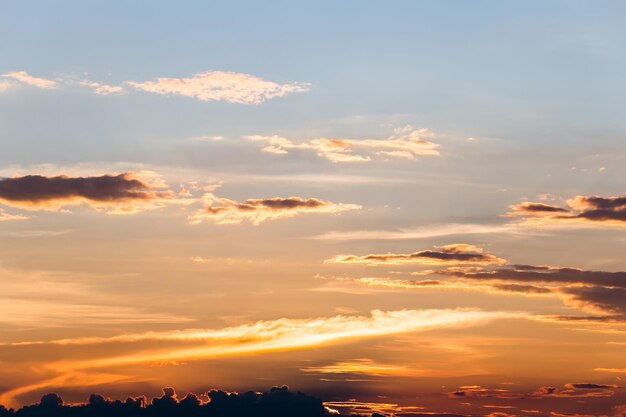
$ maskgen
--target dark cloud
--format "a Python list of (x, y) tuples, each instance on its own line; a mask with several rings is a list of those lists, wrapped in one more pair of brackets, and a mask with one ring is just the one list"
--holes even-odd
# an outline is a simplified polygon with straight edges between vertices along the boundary
[[(626, 314), (626, 272), (590, 271), (567, 267), (538, 266), (526, 265), (512, 265), (493, 269), (469, 270), (447, 269), (435, 273), (468, 280), (489, 281), (493, 287), (503, 290), (510, 289), (517, 289), (521, 292), (533, 293), (538, 294), (551, 292), (562, 296), (567, 304), (575, 308), (598, 315), (603, 321), (612, 320), (621, 320)], [(537, 287), (534, 283), (551, 284), (559, 284), (559, 287)], [(503, 281), (513, 281), (513, 283), (500, 283)]]
[(145, 397), (128, 398), (124, 401), (108, 399), (100, 395), (92, 394), (87, 403), (76, 405), (64, 405), (63, 400), (56, 394), (45, 394), (39, 404), (25, 406), (18, 410), (8, 410), (0, 406), (0, 417), (38, 417), (43, 416), (66, 417), (92, 417), (96, 416), (135, 417), (186, 417), (197, 416), (212, 417), (325, 417), (328, 413), (319, 399), (300, 393), (291, 392), (287, 386), (272, 388), (269, 392), (259, 393), (250, 391), (245, 393), (231, 393), (220, 390), (213, 390), (206, 393), (209, 401), (203, 402), (195, 395), (190, 393), (179, 401), (173, 388), (163, 388), (163, 396), (155, 398), (148, 404)]
[(626, 196), (612, 197), (586, 196), (578, 196), (572, 199), (566, 201), (567, 208), (540, 203), (532, 202), (524, 202), (520, 204), (511, 206), (511, 211), (506, 215), (510, 217), (523, 217), (535, 222), (544, 222), (548, 223), (563, 222), (605, 222), (621, 225), (626, 222)]
[(477, 280), (501, 280), (522, 282), (526, 283), (530, 282), (580, 284), (598, 285), (614, 287), (626, 288), (626, 272), (589, 271), (575, 268), (567, 267), (538, 266), (526, 265), (513, 265), (498, 268), (493, 270), (450, 270), (438, 271), (437, 273), (461, 278)]
[(162, 187), (146, 175), (135, 173), (125, 173), (117, 175), (108, 175), (84, 177), (71, 177), (63, 175), (51, 177), (39, 175), (31, 175), (0, 179), (0, 203), (5, 205), (28, 210), (56, 210), (66, 206), (85, 204), (97, 209), (104, 209), (108, 211), (127, 212), (135, 212), (143, 209), (154, 208), (166, 201), (174, 201), (174, 196), (171, 191), (159, 189)]

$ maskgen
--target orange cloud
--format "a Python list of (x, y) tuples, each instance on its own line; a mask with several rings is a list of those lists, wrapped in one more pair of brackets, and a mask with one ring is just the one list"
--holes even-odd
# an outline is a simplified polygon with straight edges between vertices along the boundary
[(124, 94), (126, 89), (120, 86), (115, 86), (104, 84), (98, 82), (92, 81), (84, 80), (79, 83), (80, 85), (91, 88), (95, 94), (101, 95), (105, 95)]
[(7, 213), (7, 212), (0, 208), (0, 222), (5, 221), (20, 220), (27, 219), (27, 217), (22, 215), (14, 214)]
[(301, 369), (302, 372), (320, 374), (355, 374), (371, 376), (415, 376), (425, 374), (422, 371), (401, 366), (382, 364), (368, 358), (362, 358), (348, 361), (337, 362), (327, 365), (306, 367)]
[[(278, 136), (270, 136), (252, 135), (245, 137), (252, 141), (263, 143), (262, 151), (275, 154), (287, 154), (290, 150), (297, 149), (315, 151), (319, 156), (336, 163), (347, 162), (366, 162), (371, 161), (371, 154), (395, 158), (400, 158), (412, 160), (419, 156), (436, 156), (440, 154), (436, 149), (438, 145), (424, 139), (434, 137), (433, 133), (426, 129), (415, 129), (411, 126), (395, 129), (393, 135), (386, 139), (337, 139), (319, 138), (301, 142), (297, 142)], [(361, 149), (367, 154), (356, 154), (353, 149)]]
[[(67, 339), (48, 342), (23, 342), (12, 344), (12, 348), (27, 348), (34, 345), (62, 345), (68, 349), (72, 346), (100, 345), (104, 349), (85, 349), (90, 355), (81, 354), (81, 359), (50, 362), (41, 365), (41, 374), (55, 376), (6, 392), (0, 396), (0, 402), (11, 403), (16, 395), (46, 388), (74, 386), (71, 376), (93, 374), (95, 378), (101, 375), (100, 370), (110, 374), (114, 368), (136, 364), (159, 363), (186, 360), (196, 360), (294, 350), (307, 349), (369, 338), (437, 329), (444, 327), (461, 327), (484, 324), (493, 320), (518, 316), (510, 313), (481, 311), (470, 309), (449, 310), (406, 310), (388, 311), (374, 310), (367, 316), (338, 316), (306, 319), (280, 319), (220, 329), (194, 329), (121, 335), (107, 338), (85, 338)], [(125, 345), (125, 349), (110, 349), (106, 346), (113, 344)], [(148, 340), (152, 343), (137, 343)]]
[(42, 78), (34, 77), (24, 71), (14, 71), (3, 74), (4, 77), (10, 78), (15, 80), (21, 83), (33, 86), (42, 89), (53, 89), (57, 88), (58, 83), (52, 80)]
[(353, 204), (333, 203), (313, 198), (305, 199), (298, 197), (259, 199), (249, 199), (242, 203), (227, 199), (216, 197), (212, 194), (205, 194), (205, 207), (197, 211), (189, 217), (190, 223), (196, 224), (206, 220), (211, 220), (218, 224), (236, 224), (246, 220), (256, 225), (268, 220), (273, 220), (293, 217), (304, 214), (315, 213), (332, 214), (361, 209), (361, 206)]
[(386, 254), (372, 254), (360, 256), (356, 255), (339, 255), (325, 261), (326, 263), (345, 264), (365, 264), (370, 266), (411, 264), (432, 266), (447, 265), (501, 265), (506, 263), (506, 261), (483, 251), (483, 249), (473, 245), (463, 244), (454, 244), (436, 247), (436, 250), (427, 250), (406, 254), (384, 253)]
[(164, 95), (179, 95), (194, 98), (201, 101), (223, 101), (240, 104), (260, 104), (265, 101), (278, 97), (282, 97), (292, 93), (305, 92), (309, 90), (309, 85), (301, 83), (279, 84), (251, 75), (239, 73), (218, 71), (210, 71), (196, 74), (189, 78), (159, 78), (155, 81), (139, 82), (128, 81), (127, 84), (137, 89), (147, 92)]

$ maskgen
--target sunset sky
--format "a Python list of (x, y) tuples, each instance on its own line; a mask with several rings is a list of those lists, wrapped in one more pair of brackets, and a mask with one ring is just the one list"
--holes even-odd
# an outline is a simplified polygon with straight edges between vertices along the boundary
[(46, 393), (57, 392), (68, 402), (83, 402), (92, 391), (114, 398), (160, 395), (162, 386), (200, 395), (213, 387), (238, 392), (284, 385), (318, 397), (343, 414), (514, 416), (622, 416), (626, 411), (626, 3), (619, 1), (232, 1), (53, 1), (7, 0), (0, 5), (0, 402), (13, 408), (36, 402)]

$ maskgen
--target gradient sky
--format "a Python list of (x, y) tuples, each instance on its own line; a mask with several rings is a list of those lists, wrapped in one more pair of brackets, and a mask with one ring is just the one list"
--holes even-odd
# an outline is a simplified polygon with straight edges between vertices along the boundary
[(449, 413), (499, 416), (623, 415), (626, 409), (626, 200), (626, 117), (626, 4), (619, 1), (335, 1), (45, 2), (9, 0), (0, 5), (0, 404), (14, 406), (36, 402), (45, 392), (57, 392), (70, 402), (83, 401), (91, 391), (114, 397), (158, 394), (164, 385), (200, 394), (217, 387), (237, 391), (283, 385), (315, 395), (343, 413)]

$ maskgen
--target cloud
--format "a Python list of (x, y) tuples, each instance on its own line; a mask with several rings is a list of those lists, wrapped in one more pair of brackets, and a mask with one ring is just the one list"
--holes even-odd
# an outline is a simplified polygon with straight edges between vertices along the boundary
[(333, 203), (313, 198), (305, 199), (298, 197), (259, 199), (249, 199), (242, 203), (231, 200), (217, 197), (212, 194), (205, 194), (205, 207), (197, 211), (188, 218), (193, 225), (206, 220), (211, 220), (218, 224), (236, 224), (246, 220), (256, 225), (268, 220), (273, 220), (293, 217), (304, 214), (315, 213), (321, 213), (332, 214), (361, 209), (361, 206), (353, 204)]
[(12, 214), (8, 213), (1, 208), (0, 209), (0, 222), (5, 221), (21, 220), (29, 218), (25, 216), (17, 214)]
[(420, 239), (456, 235), (483, 234), (528, 234), (527, 230), (510, 224), (500, 225), (458, 224), (442, 224), (438, 225), (409, 229), (401, 229), (393, 231), (385, 230), (355, 230), (335, 231), (325, 232), (321, 234), (309, 237), (310, 239), (336, 241), (367, 240), (399, 240)]
[(42, 89), (56, 89), (59, 84), (55, 81), (47, 79), (34, 77), (30, 75), (24, 71), (14, 71), (3, 74), (4, 77), (10, 78), (19, 82), (25, 84), (36, 87)]
[[(413, 280), (395, 279), (384, 277), (343, 278), (335, 278), (335, 279), (335, 280), (353, 282), (370, 287), (386, 289), (432, 289), (451, 290), (478, 291), (501, 294), (514, 294), (534, 296), (545, 296), (553, 294), (553, 289), (531, 285), (517, 284), (487, 283), (483, 285), (478, 285), (474, 283), (455, 281), (433, 280), (429, 279), (419, 280)], [(434, 271), (426, 271), (427, 276), (436, 272)]]
[(487, 388), (477, 385), (462, 386), (458, 390), (448, 393), (449, 398), (491, 398), (509, 400), (552, 398), (602, 398), (614, 396), (616, 391), (619, 387), (616, 385), (585, 383), (568, 383), (561, 389), (551, 386), (544, 386), (537, 389), (533, 392), (514, 392), (507, 389), (499, 389)]
[[(116, 367), (127, 367), (133, 364), (146, 364), (188, 360), (199, 360), (315, 348), (371, 338), (451, 327), (463, 327), (484, 324), (497, 319), (518, 317), (514, 314), (492, 311), (488, 312), (472, 309), (442, 310), (404, 310), (388, 311), (374, 310), (369, 315), (355, 316), (342, 315), (327, 317), (300, 319), (284, 318), (219, 329), (194, 329), (128, 334), (104, 338), (95, 337), (67, 339), (48, 342), (21, 342), (11, 348), (29, 349), (34, 345), (63, 345), (67, 348), (74, 346), (81, 349), (80, 358), (51, 361), (41, 365), (41, 375), (57, 375), (4, 393), (0, 398), (0, 402), (10, 402), (18, 395), (45, 388), (72, 386), (71, 382), (63, 383), (63, 376), (78, 374), (99, 376), (102, 371), (109, 373)], [(87, 348), (96, 345), (103, 347), (102, 349)], [(109, 348), (115, 344), (118, 348)]]
[(506, 214), (507, 217), (522, 217), (527, 223), (532, 224), (582, 223), (593, 224), (602, 224), (616, 226), (626, 226), (626, 196), (612, 197), (586, 196), (577, 196), (566, 201), (567, 208), (540, 203), (530, 202), (524, 202), (520, 204), (510, 206), (511, 211)]
[[(82, 417), (98, 415), (106, 416), (111, 415), (126, 417), (141, 415), (150, 416), (179, 416), (184, 417), (201, 416), (261, 416), (284, 417), (298, 416), (303, 417), (323, 417), (327, 415), (321, 400), (305, 394), (291, 392), (287, 386), (274, 387), (268, 392), (263, 393), (250, 391), (244, 393), (228, 392), (221, 390), (211, 390), (205, 394), (209, 401), (201, 401), (199, 397), (192, 393), (179, 400), (174, 388), (168, 387), (162, 389), (164, 395), (152, 399), (150, 403), (143, 397), (129, 397), (124, 401), (118, 400), (114, 401), (97, 394), (91, 394), (87, 403), (66, 405), (61, 397), (54, 393), (44, 394), (38, 404), (26, 406), (16, 411), (16, 415), (53, 415), (57, 417)], [(14, 415), (7, 412), (0, 406), (0, 415)], [(95, 385), (86, 381), (84, 386)], [(110, 378), (111, 382), (115, 382), (115, 378)]]
[[(92, 274), (79, 274), (68, 271), (54, 273), (47, 271), (27, 271), (0, 267), (0, 327), (4, 329), (20, 329), (68, 328), (84, 326), (161, 323), (189, 323), (192, 319), (182, 316), (150, 311), (141, 305), (137, 305), (136, 300), (118, 294), (114, 297), (91, 282)], [(105, 281), (110, 279), (111, 275), (102, 274), (97, 281)]]
[(5, 92), (11, 87), (11, 83), (7, 81), (0, 81), (0, 94)]
[(313, 366), (302, 368), (301, 371), (306, 373), (325, 374), (352, 374), (372, 376), (413, 376), (422, 374), (421, 371), (401, 366), (382, 364), (367, 358), (336, 362), (332, 364), (319, 366)]
[(299, 83), (281, 84), (265, 80), (252, 75), (232, 72), (214, 71), (195, 74), (190, 78), (159, 78), (155, 81), (140, 82), (128, 81), (127, 84), (137, 89), (152, 93), (164, 95), (174, 94), (194, 98), (201, 101), (223, 101), (240, 104), (259, 104), (271, 99), (284, 96), (292, 93), (305, 92), (309, 90), (308, 84)]
[(452, 269), (433, 271), (433, 275), (443, 275), (467, 280), (498, 281), (513, 281), (521, 284), (538, 283), (554, 285), (550, 290), (553, 294), (562, 298), (568, 306), (596, 315), (609, 315), (605, 319), (620, 320), (626, 316), (626, 272), (590, 271), (568, 267), (514, 265), (490, 269), (467, 270), (459, 269)]
[[(405, 126), (394, 130), (394, 134), (386, 139), (338, 139), (318, 138), (307, 141), (297, 142), (278, 136), (269, 136), (255, 135), (245, 136), (249, 140), (265, 144), (261, 151), (280, 155), (288, 154), (290, 150), (296, 149), (314, 151), (319, 156), (336, 163), (353, 162), (366, 162), (371, 161), (373, 155), (413, 160), (420, 156), (436, 156), (440, 154), (436, 149), (438, 145), (423, 138), (434, 138), (434, 134), (427, 129), (415, 129), (411, 126)], [(356, 149), (362, 150), (362, 154), (355, 153)]]
[[(376, 417), (380, 417), (402, 415), (408, 415), (416, 417), (466, 417), (468, 416), (445, 413), (419, 413), (425, 408), (418, 406), (401, 406), (396, 403), (370, 402), (357, 401), (355, 398), (348, 401), (328, 401), (323, 404), (330, 410), (329, 415), (348, 415), (354, 417), (363, 417), (367, 416)], [(339, 410), (344, 411), (341, 414)]]
[(104, 84), (97, 82), (93, 81), (83, 80), (78, 83), (83, 86), (90, 87), (95, 94), (102, 95), (108, 95), (123, 94), (127, 91), (123, 87), (119, 86), (115, 86)]
[(131, 173), (84, 177), (71, 177), (63, 175), (51, 177), (39, 175), (31, 175), (0, 179), (0, 204), (27, 210), (58, 210), (68, 206), (87, 205), (95, 209), (118, 214), (134, 213), (145, 210), (158, 208), (168, 204), (186, 201), (177, 199), (171, 191), (161, 189), (165, 186), (158, 178), (148, 173)]
[(385, 265), (395, 265), (410, 264), (434, 266), (443, 265), (498, 265), (505, 264), (506, 261), (483, 251), (483, 249), (476, 246), (465, 244), (454, 244), (436, 247), (436, 250), (425, 250), (408, 254), (396, 254), (392, 253), (380, 254), (371, 254), (362, 256), (352, 255), (338, 255), (325, 261), (326, 263), (345, 264), (365, 264), (370, 266)]

